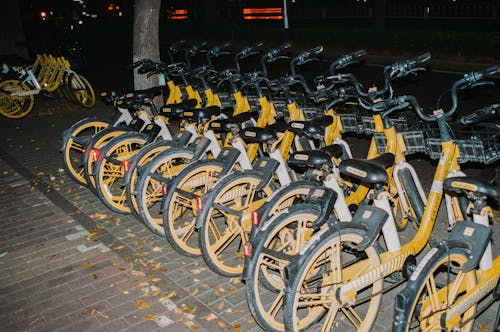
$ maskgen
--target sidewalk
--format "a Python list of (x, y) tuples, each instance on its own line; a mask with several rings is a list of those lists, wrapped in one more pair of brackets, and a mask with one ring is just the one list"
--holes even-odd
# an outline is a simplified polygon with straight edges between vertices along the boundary
[[(60, 132), (79, 119), (93, 115), (101, 116), (109, 115), (111, 109), (100, 104), (93, 110), (68, 109), (64, 102), (59, 100), (39, 102), (32, 116), (18, 121), (1, 121), (0, 128), (3, 144), (0, 148), (0, 208), (3, 233), (0, 248), (0, 326), (9, 331), (53, 331), (57, 330), (70, 331), (157, 331), (234, 331), (262, 331), (254, 322), (247, 305), (244, 285), (236, 278), (225, 278), (213, 273), (200, 258), (187, 258), (174, 251), (163, 238), (153, 235), (133, 217), (111, 213), (87, 188), (76, 185), (62, 170), (62, 157), (58, 151), (60, 144)], [(394, 296), (401, 290), (401, 286), (385, 294), (374, 329), (385, 331), (390, 329)], [(476, 320), (476, 330), (491, 331), (498, 308), (497, 302)]]

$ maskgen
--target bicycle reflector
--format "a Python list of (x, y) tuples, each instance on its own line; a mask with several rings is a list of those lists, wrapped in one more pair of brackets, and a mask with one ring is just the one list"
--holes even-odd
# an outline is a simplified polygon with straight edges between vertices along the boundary
[(197, 210), (201, 210), (203, 209), (203, 205), (202, 198), (200, 197), (196, 197), (196, 206)]
[(92, 162), (96, 162), (98, 159), (100, 154), (100, 150), (96, 148), (92, 148), (90, 152), (90, 154)]
[(121, 162), (121, 166), (122, 166), (125, 172), (128, 172), (130, 165), (130, 160), (125, 160)]
[(251, 257), (252, 255), (252, 247), (251, 243), (247, 241), (247, 242), (244, 243), (244, 255), (247, 257)]
[(253, 225), (257, 226), (259, 223), (259, 218), (258, 213), (257, 211), (253, 211), (251, 214), (251, 220)]
[(166, 185), (163, 185), (162, 188), (162, 194), (165, 195), (167, 194), (167, 189), (168, 189)]

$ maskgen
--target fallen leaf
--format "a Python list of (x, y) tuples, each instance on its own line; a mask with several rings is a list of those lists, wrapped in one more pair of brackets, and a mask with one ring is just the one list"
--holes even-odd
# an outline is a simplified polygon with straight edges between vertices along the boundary
[(92, 274), (92, 277), (94, 280), (98, 278), (99, 277), (95, 274)]
[(176, 296), (176, 292), (175, 291), (171, 291), (171, 292), (167, 294), (167, 298), (171, 298), (175, 296)]
[(141, 299), (137, 301), (137, 308), (140, 309), (148, 309), (150, 306), (147, 302)]
[(191, 273), (194, 274), (198, 274), (205, 270), (204, 268), (198, 268), (200, 269), (195, 269), (191, 270)]
[(149, 314), (143, 317), (147, 320), (151, 320), (155, 318), (157, 316), (154, 314)]
[(221, 321), (219, 321), (218, 320), (217, 325), (222, 328), (226, 328), (227, 325), (225, 325), (227, 324)]
[(159, 271), (164, 273), (168, 271), (166, 268), (160, 268)]
[(91, 266), (90, 262), (86, 262), (84, 265), (84, 268), (87, 269)]
[(232, 311), (236, 313), (243, 313), (245, 310), (242, 308), (233, 308)]
[(163, 252), (163, 249), (160, 247), (157, 246), (153, 248), (152, 251), (155, 252)]
[(199, 289), (197, 288), (195, 288), (191, 294), (193, 295), (191, 296), (195, 296), (199, 293)]
[(489, 331), (490, 329), (491, 328), (487, 325), (480, 323), (478, 324), (480, 329), (485, 331)]
[(214, 313), (210, 313), (209, 315), (205, 317), (205, 320), (210, 321), (217, 318), (217, 317)]
[(224, 307), (224, 302), (220, 302), (217, 306), (218, 307), (216, 307), (218, 311), (219, 309), (219, 311), (223, 309)]
[(100, 230), (98, 230), (98, 229), (94, 231), (89, 233), (87, 236), (87, 239), (89, 239), (99, 234)]

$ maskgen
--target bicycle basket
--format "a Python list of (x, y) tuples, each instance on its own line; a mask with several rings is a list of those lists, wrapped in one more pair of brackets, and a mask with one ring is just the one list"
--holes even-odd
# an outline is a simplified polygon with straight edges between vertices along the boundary
[[(458, 160), (459, 163), (474, 162), (489, 164), (494, 162), (500, 159), (500, 126), (495, 124), (480, 123), (475, 125), (460, 129), (455, 131), (455, 136), (454, 143), (458, 145), (460, 156)], [(439, 159), (441, 152), (441, 141), (437, 138), (428, 138), (427, 141), (429, 156), (433, 159)]]
[[(401, 133), (406, 147), (406, 152), (405, 150), (404, 155), (408, 155), (414, 153), (426, 152), (426, 148), (424, 134), (422, 130), (414, 130), (412, 131), (405, 131)], [(385, 152), (386, 146), (386, 139), (384, 133), (373, 133), (374, 138), (378, 153), (381, 154)]]

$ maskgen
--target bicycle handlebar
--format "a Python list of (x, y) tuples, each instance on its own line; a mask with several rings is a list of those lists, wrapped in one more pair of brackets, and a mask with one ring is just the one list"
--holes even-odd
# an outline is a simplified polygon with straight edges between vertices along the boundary
[(491, 115), (497, 115), (500, 110), (500, 104), (493, 104), (491, 105), (475, 111), (468, 115), (464, 116), (460, 118), (460, 123), (467, 125), (474, 124), (482, 120), (482, 119)]
[(318, 60), (315, 58), (311, 58), (311, 56), (317, 55), (321, 53), (323, 50), (323, 45), (319, 45), (315, 47), (301, 52), (291, 60), (290, 65), (291, 74), (296, 76), (296, 71), (295, 69), (296, 65), (303, 65), (308, 62), (315, 60)]
[(353, 63), (359, 63), (358, 59), (368, 54), (366, 50), (362, 49), (349, 54), (343, 55), (338, 58), (338, 59), (331, 63), (329, 70), (332, 75), (335, 71), (335, 70), (343, 68)]
[(385, 72), (388, 78), (393, 79), (393, 78), (406, 76), (411, 73), (416, 73), (414, 72), (426, 70), (421, 65), (431, 59), (430, 53), (425, 53), (412, 59), (400, 61), (386, 67), (385, 68)]
[(226, 51), (231, 45), (231, 43), (229, 42), (224, 43), (224, 44), (212, 47), (208, 52), (207, 55), (210, 57), (216, 58), (217, 57), (224, 54), (230, 54), (230, 52)]

